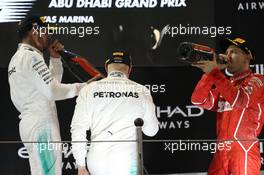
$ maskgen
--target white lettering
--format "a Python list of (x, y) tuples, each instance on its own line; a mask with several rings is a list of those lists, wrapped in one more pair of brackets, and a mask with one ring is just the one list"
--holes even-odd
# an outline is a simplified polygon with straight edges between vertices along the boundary
[(24, 147), (23, 147), (19, 149), (18, 152), (19, 157), (24, 158), (29, 158), (28, 152), (26, 148)]
[(243, 3), (239, 3), (238, 8), (238, 10), (244, 10), (244, 8), (242, 4)]
[[(189, 105), (191, 106), (186, 106), (188, 112), (188, 116), (191, 117), (198, 117), (203, 115), (204, 111), (204, 109), (198, 106)], [(197, 113), (193, 113), (194, 110), (191, 109), (196, 109), (200, 112)]]
[(51, 8), (71, 8), (73, 5), (73, 0), (61, 0), (55, 1), (57, 0), (51, 0), (51, 1), (48, 7)]
[(159, 122), (159, 128), (162, 129), (166, 129), (167, 127), (167, 122)]
[(249, 8), (248, 3), (246, 3), (246, 8), (248, 11)]
[(172, 121), (163, 121), (159, 122), (159, 128), (162, 129), (179, 129), (183, 128), (187, 129), (185, 128), (190, 128), (190, 122), (188, 121), (174, 121), (176, 122)]
[(61, 16), (59, 19), (58, 23), (94, 23), (94, 17), (92, 16)]
[(156, 1), (158, 0), (116, 0), (115, 2), (115, 6), (118, 8), (152, 8), (156, 7), (158, 2)]
[(77, 0), (76, 4), (76, 8), (111, 8), (112, 4), (112, 0)]
[(70, 163), (71, 162), (67, 162), (65, 167), (66, 171), (68, 169), (70, 169), (71, 171), (72, 167)]
[(182, 121), (178, 121), (176, 122), (178, 126), (178, 128), (181, 128), (182, 124)]
[(163, 110), (159, 109), (162, 107), (157, 106), (157, 111), (156, 109), (157, 113), (157, 117), (159, 118), (162, 116), (160, 114), (164, 113), (169, 114), (171, 110), (171, 107), (169, 106), (167, 106), (167, 110)]
[(45, 19), (46, 22), (49, 23), (56, 23), (57, 21), (57, 16), (46, 16)]
[(257, 9), (256, 5), (258, 5), (254, 2), (251, 3), (251, 8), (256, 10)]
[(251, 10), (260, 10), (258, 9), (262, 10), (264, 7), (264, 1), (260, 1), (262, 2), (249, 2), (241, 3), (241, 1), (238, 5), (238, 11)]
[(77, 0), (76, 7), (79, 8), (83, 7), (85, 3), (85, 1), (83, 0)]
[(175, 128), (175, 126), (173, 122), (171, 122), (169, 126), (169, 129), (173, 128), (174, 130)]
[(186, 3), (185, 0), (161, 0), (160, 7), (186, 7)]
[(48, 7), (50, 8), (55, 7), (56, 8), (57, 7), (57, 3), (56, 0), (51, 0), (51, 1)]
[(198, 106), (192, 105), (188, 105), (185, 107), (187, 110), (187, 112), (183, 112), (185, 111), (181, 109), (181, 108), (177, 106), (173, 108), (171, 106), (167, 106), (164, 108), (160, 107), (162, 106), (157, 106), (156, 109), (156, 114), (158, 118), (159, 118), (163, 117), (160, 115), (165, 114), (167, 118), (171, 118), (174, 114), (181, 114), (181, 116), (186, 117), (198, 117), (203, 115), (204, 111), (204, 109)]
[(173, 116), (173, 114), (182, 114), (182, 116), (186, 117), (187, 116), (179, 107), (175, 107), (173, 111), (171, 111), (171, 112), (168, 116), (169, 118)]
[(263, 9), (264, 5), (264, 1), (260, 2), (259, 1), (259, 5), (260, 9)]

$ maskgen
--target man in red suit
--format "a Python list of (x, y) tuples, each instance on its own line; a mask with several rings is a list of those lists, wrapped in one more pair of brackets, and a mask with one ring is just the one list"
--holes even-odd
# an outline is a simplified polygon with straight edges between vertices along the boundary
[[(259, 175), (261, 163), (258, 138), (263, 125), (264, 90), (263, 81), (264, 83), (264, 77), (261, 75), (253, 73), (249, 68), (250, 62), (253, 58), (252, 53), (247, 44), (246, 40), (241, 38), (229, 39), (227, 38), (221, 41), (221, 46), (225, 53), (219, 56), (227, 62), (227, 64), (217, 64), (216, 59), (196, 62), (192, 65), (199, 68), (205, 73), (197, 85), (192, 95), (192, 103), (202, 107), (205, 109), (212, 110), (217, 112), (217, 137), (218, 143), (222, 142), (229, 143), (230, 145), (229, 149), (219, 150), (214, 154), (213, 160), (208, 171), (208, 175), (226, 175), (230, 174), (235, 175)], [(234, 76), (229, 79), (220, 71), (225, 69)]]

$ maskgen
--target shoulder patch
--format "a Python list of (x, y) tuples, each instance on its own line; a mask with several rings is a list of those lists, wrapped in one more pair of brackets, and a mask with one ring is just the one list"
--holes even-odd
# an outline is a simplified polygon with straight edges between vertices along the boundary
[(35, 63), (39, 60), (34, 56), (32, 59), (32, 62)]

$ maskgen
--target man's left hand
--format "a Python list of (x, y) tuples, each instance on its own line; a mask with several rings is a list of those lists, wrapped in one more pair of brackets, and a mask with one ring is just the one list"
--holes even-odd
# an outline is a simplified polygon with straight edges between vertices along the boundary
[(207, 60), (199, 61), (197, 62), (192, 64), (192, 66), (199, 68), (204, 72), (206, 73), (210, 73), (212, 70), (216, 68), (223, 69), (227, 67), (227, 64), (218, 64), (216, 60), (216, 56), (215, 54), (213, 60), (209, 61), (211, 60)]
[(89, 84), (94, 81), (96, 81), (102, 78), (104, 78), (104, 75), (100, 74), (96, 75), (96, 76), (92, 78), (85, 82), (88, 84)]

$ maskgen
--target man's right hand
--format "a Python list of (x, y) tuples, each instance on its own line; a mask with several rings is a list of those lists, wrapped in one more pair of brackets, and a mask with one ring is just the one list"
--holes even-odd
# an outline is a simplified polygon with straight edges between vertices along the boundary
[(87, 171), (86, 167), (82, 167), (78, 166), (78, 175), (89, 175), (91, 174)]
[(63, 50), (64, 48), (64, 46), (57, 40), (55, 40), (49, 47), (48, 49), (51, 57), (56, 58), (60, 58), (60, 54), (57, 52)]

